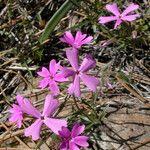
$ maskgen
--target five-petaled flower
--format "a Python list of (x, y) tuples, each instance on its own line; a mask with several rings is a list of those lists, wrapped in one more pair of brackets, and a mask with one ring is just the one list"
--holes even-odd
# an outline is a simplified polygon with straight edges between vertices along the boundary
[(59, 88), (57, 84), (57, 82), (63, 82), (67, 80), (63, 77), (63, 75), (58, 72), (58, 71), (60, 67), (60, 63), (58, 62), (57, 64), (56, 61), (54, 59), (50, 61), (49, 66), (49, 71), (47, 68), (43, 67), (42, 66), (42, 71), (37, 72), (38, 75), (44, 78), (45, 79), (40, 80), (39, 83), (39, 88), (42, 88), (43, 89), (49, 85), (50, 90), (52, 94), (56, 95), (60, 92)]
[(87, 38), (87, 34), (82, 34), (79, 30), (76, 34), (74, 38), (72, 34), (70, 31), (66, 31), (63, 37), (59, 39), (61, 40), (61, 41), (68, 44), (72, 47), (76, 49), (79, 49), (82, 45), (87, 44), (91, 42), (93, 38), (92, 36), (88, 36)]
[(136, 20), (137, 17), (139, 17), (139, 14), (132, 14), (131, 12), (138, 9), (139, 7), (139, 5), (133, 3), (128, 6), (122, 13), (120, 13), (116, 3), (112, 3), (114, 4), (107, 4), (106, 7), (107, 10), (114, 14), (114, 16), (103, 16), (99, 17), (99, 23), (104, 24), (112, 21), (116, 21), (115, 26), (114, 24), (114, 29), (115, 29), (124, 21), (128, 21), (130, 22)]
[(76, 49), (70, 48), (66, 50), (66, 54), (69, 61), (72, 67), (72, 69), (71, 69), (64, 67), (62, 69), (62, 73), (66, 78), (70, 76), (74, 77), (73, 78), (73, 82), (70, 86), (68, 90), (68, 92), (71, 96), (73, 93), (76, 97), (80, 97), (81, 94), (80, 89), (80, 80), (82, 80), (85, 85), (92, 91), (95, 92), (97, 87), (99, 83), (99, 80), (96, 78), (88, 74), (88, 71), (96, 66), (96, 62), (95, 61), (92, 57), (91, 55), (87, 55), (83, 60), (80, 67), (78, 65), (78, 51)]
[(89, 138), (87, 136), (81, 135), (85, 129), (85, 126), (83, 125), (78, 124), (80, 123), (76, 123), (72, 129), (71, 133), (70, 130), (68, 128), (64, 127), (63, 126), (61, 131), (59, 131), (59, 134), (62, 140), (62, 143), (60, 145), (60, 150), (79, 150), (79, 147), (87, 147), (89, 146), (88, 142), (87, 142)]
[(41, 113), (33, 106), (29, 100), (19, 95), (17, 96), (17, 100), (19, 104), (19, 105), (23, 112), (35, 118), (36, 118), (35, 122), (31, 124), (32, 125), (25, 129), (25, 136), (32, 136), (33, 141), (34, 140), (38, 140), (40, 138), (40, 134), (41, 126), (44, 124), (49, 128), (56, 134), (58, 134), (58, 132), (64, 125), (65, 127), (67, 126), (67, 122), (65, 120), (61, 119), (57, 119), (53, 117), (54, 112), (55, 112), (59, 105), (59, 104), (58, 100), (54, 99), (52, 95), (47, 95), (45, 101), (43, 112)]

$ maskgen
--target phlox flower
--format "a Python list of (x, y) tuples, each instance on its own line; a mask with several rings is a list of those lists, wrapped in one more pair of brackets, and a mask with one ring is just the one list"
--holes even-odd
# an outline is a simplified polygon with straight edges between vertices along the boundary
[(57, 119), (53, 117), (54, 112), (55, 112), (59, 105), (59, 104), (58, 100), (54, 99), (53, 96), (49, 95), (46, 96), (45, 102), (44, 106), (43, 111), (42, 113), (37, 110), (30, 102), (29, 100), (19, 95), (17, 97), (19, 105), (23, 112), (37, 119), (29, 127), (25, 129), (25, 136), (32, 136), (33, 141), (34, 140), (38, 140), (40, 137), (40, 131), (43, 124), (44, 124), (49, 128), (56, 134), (58, 134), (58, 131), (61, 130), (62, 126), (66, 127), (67, 126), (67, 122), (65, 120), (61, 119)]
[(83, 132), (85, 128), (85, 125), (81, 125), (78, 123), (76, 123), (72, 129), (71, 133), (70, 130), (68, 128), (64, 127), (63, 126), (61, 131), (59, 131), (59, 134), (62, 140), (62, 143), (60, 145), (60, 150), (80, 150), (79, 146), (80, 147), (87, 147), (89, 146), (88, 142), (87, 142), (89, 138), (86, 136), (81, 135)]
[(91, 42), (93, 38), (92, 36), (87, 36), (87, 34), (82, 34), (79, 30), (76, 34), (74, 38), (72, 34), (70, 31), (67, 31), (63, 34), (65, 35), (61, 38), (60, 39), (61, 41), (68, 44), (72, 47), (76, 49), (79, 49), (82, 45), (87, 44)]
[(22, 124), (23, 117), (23, 113), (19, 105), (13, 104), (11, 109), (8, 111), (11, 113), (11, 117), (10, 115), (9, 121), (16, 124), (18, 128), (21, 128)]
[(67, 80), (58, 72), (58, 71), (60, 67), (60, 63), (56, 63), (56, 61), (54, 59), (50, 61), (49, 66), (49, 71), (47, 68), (43, 67), (42, 66), (42, 70), (36, 73), (40, 76), (44, 78), (43, 79), (39, 81), (39, 88), (43, 89), (48, 86), (49, 86), (50, 90), (52, 93), (52, 94), (56, 95), (60, 92), (59, 88), (57, 84), (57, 82), (63, 82)]
[(112, 3), (114, 4), (108, 4), (106, 5), (106, 9), (110, 12), (114, 14), (114, 16), (103, 16), (99, 17), (99, 23), (104, 24), (112, 21), (116, 21), (115, 26), (114, 24), (114, 29), (116, 29), (123, 21), (127, 21), (130, 22), (136, 20), (137, 17), (139, 17), (139, 14), (131, 14), (131, 12), (138, 9), (139, 7), (139, 5), (132, 3), (121, 13), (120, 12), (118, 8), (116, 3)]
[(80, 67), (79, 68), (78, 61), (78, 51), (75, 49), (69, 48), (71, 49), (67, 49), (66, 52), (67, 57), (72, 67), (71, 69), (67, 68), (66, 67), (62, 68), (62, 72), (64, 75), (64, 77), (67, 77), (72, 76), (73, 78), (73, 82), (70, 86), (68, 90), (68, 93), (72, 95), (73, 94), (78, 97), (81, 95), (80, 88), (80, 81), (82, 80), (85, 85), (92, 91), (95, 92), (97, 87), (99, 83), (99, 80), (96, 78), (88, 74), (88, 71), (96, 66), (96, 62), (95, 61), (91, 56), (92, 55), (87, 55), (83, 60)]

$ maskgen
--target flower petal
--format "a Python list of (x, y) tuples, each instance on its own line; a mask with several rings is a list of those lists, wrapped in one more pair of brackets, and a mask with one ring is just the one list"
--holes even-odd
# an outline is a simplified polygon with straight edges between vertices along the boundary
[(12, 107), (9, 111), (11, 114), (9, 118), (9, 121), (16, 124), (18, 128), (21, 128), (22, 125), (23, 115), (21, 108), (17, 105), (15, 104), (14, 103)]
[(139, 8), (139, 5), (133, 3), (131, 4), (125, 9), (121, 15), (121, 16), (125, 16), (131, 12)]
[(116, 16), (119, 16), (120, 14), (120, 12), (119, 11), (116, 3), (112, 3), (114, 4), (108, 4), (106, 5), (106, 9), (112, 13)]
[(61, 67), (61, 73), (64, 77), (65, 78), (70, 77), (68, 76), (73, 76), (75, 73), (76, 72), (71, 69), (69, 69), (65, 67)]
[(120, 19), (118, 19), (115, 24), (114, 27), (115, 30), (122, 22), (122, 20)]
[(66, 139), (70, 137), (71, 133), (68, 128), (64, 127), (63, 126), (61, 131), (59, 131), (59, 134), (61, 137)]
[(59, 147), (60, 149), (61, 150), (68, 150), (69, 146), (69, 143), (64, 141), (64, 142), (61, 143)]
[(101, 16), (103, 17), (99, 17), (99, 23), (104, 24), (109, 22), (114, 21), (118, 19), (118, 17), (114, 16), (103, 16), (105, 17)]
[(88, 37), (83, 40), (82, 39), (81, 45), (90, 43), (92, 41), (93, 37), (92, 36), (88, 36)]
[(16, 97), (17, 101), (23, 112), (35, 117), (35, 118), (39, 118), (41, 115), (41, 113), (31, 104), (30, 100), (27, 99), (20, 95), (17, 95)]
[(74, 94), (76, 97), (80, 97), (81, 94), (80, 89), (80, 77), (77, 75), (76, 74), (73, 84), (71, 84), (68, 90), (68, 92), (71, 96), (74, 92)]
[(56, 61), (54, 59), (50, 61), (49, 66), (49, 70), (51, 75), (54, 76), (58, 70), (60, 65), (60, 63), (56, 63)]
[(38, 140), (40, 137), (40, 130), (43, 123), (41, 119), (37, 119), (32, 125), (25, 129), (24, 133), (26, 137), (31, 136), (32, 136), (32, 140)]
[(41, 80), (40, 80), (38, 84), (38, 87), (42, 89), (46, 88), (49, 83), (50, 79), (49, 78), (45, 78)]
[(78, 51), (77, 50), (73, 48), (70, 48), (66, 50), (66, 55), (71, 65), (76, 72), (78, 69)]
[(74, 38), (70, 31), (66, 31), (63, 37), (59, 39), (61, 40), (61, 41), (70, 45), (73, 45), (74, 41)]
[(134, 14), (136, 15), (131, 15), (125, 16), (121, 18), (122, 20), (131, 22), (132, 21), (136, 20), (138, 16), (139, 17), (141, 15), (138, 14)]
[(65, 75), (61, 73), (60, 73), (59, 73), (55, 75), (54, 80), (60, 82), (64, 82), (69, 80), (63, 76)]
[(68, 89), (68, 92), (71, 96), (74, 92), (74, 85), (75, 84), (71, 83)]
[(56, 82), (54, 81), (53, 81), (48, 85), (50, 85), (50, 89), (52, 93), (52, 94), (57, 95), (60, 91), (58, 86)]
[(69, 144), (69, 150), (80, 150), (78, 146), (72, 141), (70, 141)]
[(86, 72), (92, 68), (94, 68), (96, 66), (96, 62), (92, 57), (91, 55), (87, 55), (83, 60), (83, 61), (79, 69), (79, 71), (84, 72)]
[(81, 125), (78, 123), (76, 123), (72, 129), (71, 134), (72, 139), (73, 138), (81, 134), (81, 132), (82, 134), (85, 129), (85, 125)]
[(60, 133), (57, 131), (61, 131), (61, 130), (63, 126), (66, 127), (67, 127), (67, 122), (66, 121), (62, 119), (58, 119), (50, 118), (45, 117), (44, 122), (46, 125), (48, 127), (56, 134), (58, 135)]
[(55, 99), (54, 99), (52, 95), (47, 95), (45, 99), (45, 101), (43, 111), (42, 116), (49, 116), (53, 114), (55, 112), (59, 105), (59, 101)]
[(50, 74), (47, 68), (43, 67), (42, 66), (42, 71), (37, 72), (38, 75), (42, 77), (48, 77)]
[[(75, 43), (80, 43), (82, 39), (83, 34), (82, 36), (82, 34), (81, 31), (78, 31), (76, 34), (75, 39)], [(84, 36), (85, 37), (86, 37), (86, 33)]]
[(69, 42), (72, 43), (74, 42), (74, 38), (71, 32), (70, 31), (66, 31), (65, 34), (65, 38), (66, 36), (67, 40), (71, 41)]
[(83, 74), (80, 75), (81, 80), (82, 80), (87, 87), (94, 92), (95, 92), (97, 87), (99, 83), (99, 80), (95, 77), (88, 75), (87, 75), (83, 73)]
[(74, 138), (74, 143), (75, 143), (80, 146), (83, 147), (88, 147), (89, 145), (87, 141), (89, 138), (86, 136), (78, 136)]

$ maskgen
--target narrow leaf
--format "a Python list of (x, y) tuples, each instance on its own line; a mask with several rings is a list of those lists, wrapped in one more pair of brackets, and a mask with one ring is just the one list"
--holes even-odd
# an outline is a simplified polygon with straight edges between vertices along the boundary
[(44, 31), (40, 37), (39, 41), (41, 42), (39, 43), (43, 43), (49, 36), (55, 28), (59, 22), (66, 14), (73, 6), (73, 4), (70, 0), (66, 0), (64, 3), (57, 11), (48, 22), (44, 30)]

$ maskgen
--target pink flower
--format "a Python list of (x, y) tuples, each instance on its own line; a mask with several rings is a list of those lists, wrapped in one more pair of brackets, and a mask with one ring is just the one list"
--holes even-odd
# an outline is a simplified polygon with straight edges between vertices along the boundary
[(139, 17), (139, 14), (131, 14), (131, 12), (138, 9), (139, 7), (139, 5), (133, 3), (128, 6), (122, 13), (120, 13), (116, 3), (112, 3), (114, 4), (107, 4), (106, 7), (107, 10), (114, 14), (114, 16), (105, 16), (99, 17), (99, 23), (104, 24), (112, 21), (116, 21), (114, 28), (115, 30), (122, 22), (123, 21), (128, 21), (130, 22), (136, 20), (137, 17)]
[(49, 85), (50, 90), (52, 93), (52, 94), (56, 95), (60, 92), (59, 88), (57, 84), (57, 82), (63, 82), (67, 80), (59, 73), (58, 72), (58, 71), (60, 67), (60, 63), (56, 63), (56, 62), (54, 59), (50, 61), (49, 66), (49, 71), (47, 68), (43, 67), (42, 66), (42, 71), (37, 72), (38, 75), (44, 78), (39, 82), (39, 88), (42, 88), (43, 89)]
[(87, 44), (91, 42), (93, 38), (92, 36), (88, 36), (87, 38), (87, 34), (83, 34), (79, 31), (76, 33), (75, 38), (73, 36), (71, 32), (70, 31), (66, 31), (63, 37), (59, 39), (61, 40), (61, 41), (68, 44), (74, 48), (77, 49), (79, 49), (82, 45)]
[(60, 146), (60, 150), (80, 150), (79, 147), (79, 146), (82, 147), (88, 147), (89, 145), (87, 141), (89, 138), (86, 136), (81, 135), (81, 132), (82, 134), (85, 128), (85, 126), (83, 125), (78, 124), (80, 123), (76, 123), (73, 128), (71, 132), (70, 132), (68, 128), (64, 127), (63, 126), (61, 131), (59, 131), (59, 134), (62, 140), (62, 142)]
[(59, 104), (58, 100), (54, 99), (51, 95), (47, 95), (46, 98), (44, 106), (43, 112), (41, 113), (32, 105), (28, 99), (21, 97), (23, 96), (18, 95), (17, 98), (19, 101), (20, 108), (24, 111), (23, 112), (28, 114), (29, 115), (34, 116), (32, 117), (36, 118), (35, 122), (31, 124), (32, 125), (25, 129), (25, 136), (32, 136), (33, 141), (34, 140), (38, 140), (40, 138), (40, 134), (41, 126), (44, 124), (49, 128), (56, 134), (58, 134), (58, 131), (61, 130), (62, 126), (67, 126), (67, 122), (66, 121), (61, 119), (57, 119), (53, 118), (53, 115), (56, 109), (58, 108)]
[(21, 128), (22, 124), (23, 117), (23, 113), (21, 109), (18, 105), (14, 104), (13, 104), (11, 109), (8, 111), (12, 114), (11, 115), (9, 119), (10, 122), (16, 123), (18, 128)]
[(72, 76), (73, 78), (73, 82), (70, 86), (68, 90), (69, 95), (70, 94), (73, 94), (78, 97), (81, 95), (80, 88), (80, 80), (82, 80), (85, 85), (91, 90), (94, 92), (95, 92), (97, 87), (99, 83), (99, 80), (92, 76), (87, 74), (87, 73), (90, 69), (95, 67), (96, 63), (95, 60), (92, 59), (91, 55), (88, 55), (84, 58), (82, 63), (80, 67), (78, 65), (78, 51), (75, 49), (74, 49), (70, 48), (72, 49), (67, 49), (66, 54), (69, 61), (72, 67), (72, 69), (64, 68), (62, 68), (62, 72), (66, 78), (67, 77)]

